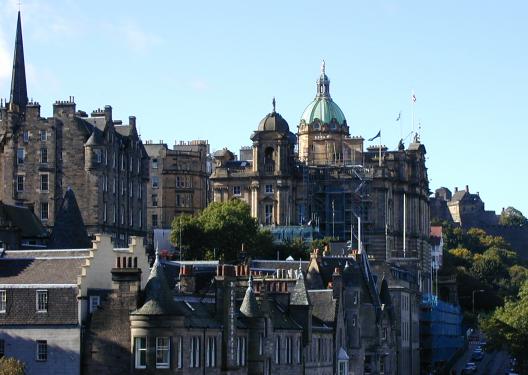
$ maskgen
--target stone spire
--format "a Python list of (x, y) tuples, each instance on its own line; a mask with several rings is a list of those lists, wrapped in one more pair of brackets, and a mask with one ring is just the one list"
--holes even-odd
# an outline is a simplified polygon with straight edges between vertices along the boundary
[(21, 16), (19, 10), (18, 15), (13, 65), (9, 108), (12, 111), (24, 113), (28, 102), (25, 68), (23, 45), (21, 22)]
[(260, 309), (254, 293), (253, 286), (253, 280), (251, 275), (248, 281), (248, 287), (246, 291), (245, 295), (240, 308), (240, 312), (245, 316), (249, 318), (252, 318), (260, 316)]
[(310, 306), (310, 301), (306, 287), (303, 273), (300, 266), (295, 285), (293, 290), (291, 294), (291, 299), (290, 304), (300, 306)]

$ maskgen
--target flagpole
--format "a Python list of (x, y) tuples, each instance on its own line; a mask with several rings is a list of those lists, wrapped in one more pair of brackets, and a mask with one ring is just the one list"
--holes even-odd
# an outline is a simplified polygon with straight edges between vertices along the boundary
[(416, 99), (414, 91), (414, 88), (412, 91), (411, 101), (412, 105), (412, 131), (414, 134), (415, 130), (415, 105)]
[(381, 138), (381, 131), (380, 134), (380, 138), (379, 136), (380, 141), (379, 146), (379, 166), (380, 168), (382, 164), (381, 161), (381, 149), (382, 145)]

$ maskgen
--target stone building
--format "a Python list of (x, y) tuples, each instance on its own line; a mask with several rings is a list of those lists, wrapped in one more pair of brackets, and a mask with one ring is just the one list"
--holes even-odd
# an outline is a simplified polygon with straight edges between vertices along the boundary
[(149, 266), (145, 251), (139, 238), (133, 237), (128, 248), (114, 248), (109, 235), (97, 235), (91, 248), (83, 249), (7, 250), (0, 257), (0, 337), (0, 356), (7, 356), (17, 358), (25, 364), (27, 375), (79, 374), (81, 370), (81, 342), (83, 335), (83, 326), (88, 322), (101, 301), (112, 289), (111, 265), (118, 263), (123, 268), (134, 268), (137, 274), (138, 285), (145, 285), (149, 270)]
[(253, 156), (251, 160), (235, 160), (234, 156), (227, 148), (213, 154), (216, 167), (210, 178), (214, 201), (223, 201), (233, 198), (243, 199), (250, 205), (252, 214), (262, 226), (314, 225), (322, 235), (350, 242), (351, 247), (365, 252), (379, 276), (384, 274), (392, 297), (403, 301), (404, 313), (395, 315), (411, 320), (400, 321), (395, 332), (398, 342), (405, 338), (405, 354), (399, 350), (398, 365), (402, 374), (419, 372), (419, 350), (418, 319), (420, 295), (431, 291), (429, 188), (425, 158), (426, 151), (417, 134), (406, 148), (402, 140), (395, 151), (381, 145), (364, 148), (364, 138), (350, 135), (350, 127), (343, 113), (330, 96), (330, 83), (324, 64), (317, 85), (316, 96), (303, 113), (298, 126), (297, 143), (286, 122), (275, 110), (263, 119), (251, 137), (253, 144)]
[(93, 111), (90, 116), (77, 109), (73, 97), (66, 101), (56, 101), (53, 106), (53, 117), (41, 118), (39, 102), (28, 101), (26, 84), (21, 24), (19, 13), (17, 27), (11, 89), (9, 102), (0, 105), (0, 198), (4, 203), (26, 206), (33, 210), (47, 227), (52, 228), (63, 197), (69, 186), (77, 193), (79, 207), (89, 234), (104, 232), (112, 235), (117, 243), (125, 247), (131, 235), (144, 235), (146, 231), (146, 183), (148, 179), (148, 156), (138, 135), (135, 117), (131, 116), (127, 125), (112, 118), (112, 109), (109, 105), (102, 110)]
[(149, 158), (149, 164), (150, 182), (147, 186), (147, 229), (150, 235), (155, 228), (169, 229), (173, 219), (182, 214), (194, 214), (205, 208), (209, 201), (209, 175), (210, 171), (209, 154), (209, 144), (203, 140), (195, 140), (188, 142), (180, 142), (175, 144), (171, 150), (161, 140), (158, 144), (148, 140), (144, 145)]

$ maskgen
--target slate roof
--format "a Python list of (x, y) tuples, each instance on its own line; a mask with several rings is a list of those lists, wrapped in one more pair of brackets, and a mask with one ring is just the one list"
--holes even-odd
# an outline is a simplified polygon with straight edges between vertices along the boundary
[(5, 258), (49, 258), (82, 257), (89, 257), (90, 249), (69, 249), (51, 250), (45, 249), (47, 250), (15, 250), (5, 251), (4, 254)]
[(74, 194), (72, 189), (68, 188), (66, 192), (62, 203), (57, 214), (53, 230), (50, 237), (49, 248), (60, 249), (91, 248), (92, 246), (90, 238), (89, 238)]
[(313, 308), (312, 313), (314, 316), (323, 322), (328, 325), (334, 325), (337, 313), (337, 301), (333, 297), (333, 289), (328, 289), (326, 290), (312, 290), (308, 291)]
[(118, 133), (123, 136), (127, 137), (129, 136), (131, 132), (131, 128), (130, 125), (116, 125), (114, 127), (117, 133)]
[(302, 326), (293, 319), (282, 306), (279, 305), (277, 301), (271, 301), (270, 306), (270, 317), (272, 321), (273, 328), (277, 330), (302, 330)]
[(77, 278), (81, 272), (81, 267), (85, 262), (85, 258), (53, 258), (41, 259), (19, 258), (0, 258), (0, 284), (77, 284)]
[(138, 309), (131, 313), (135, 315), (187, 315), (192, 311), (185, 302), (178, 301), (174, 301), (173, 295), (170, 289), (165, 276), (164, 270), (158, 255), (157, 255), (144, 290), (145, 294), (145, 303)]
[(254, 293), (251, 275), (248, 282), (248, 287), (245, 294), (244, 298), (240, 307), (240, 312), (245, 316), (249, 318), (260, 317), (261, 313), (259, 306)]
[(291, 293), (290, 298), (290, 304), (296, 306), (310, 306), (310, 299), (308, 295), (304, 277), (303, 273), (299, 271), (295, 285)]
[(48, 236), (48, 233), (38, 218), (32, 211), (25, 207), (14, 206), (5, 204), (0, 201), (0, 215), (1, 221), (5, 221), (9, 225), (19, 229), (23, 238), (44, 238)]

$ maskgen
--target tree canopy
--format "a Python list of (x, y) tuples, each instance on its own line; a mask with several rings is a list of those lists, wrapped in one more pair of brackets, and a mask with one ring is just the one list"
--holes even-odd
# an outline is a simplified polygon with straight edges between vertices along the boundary
[(225, 202), (214, 202), (196, 216), (184, 215), (174, 218), (172, 225), (171, 240), (174, 245), (183, 249), (183, 259), (211, 259), (215, 257), (230, 262), (238, 259), (243, 246), (249, 256), (263, 254), (268, 256), (273, 253), (272, 238), (270, 232), (260, 231), (257, 222), (250, 214), (250, 207), (243, 201), (236, 199)]
[(0, 357), (0, 375), (25, 375), (25, 367), (24, 363), (14, 358), (8, 357)]
[(518, 362), (518, 369), (520, 373), (528, 373), (528, 357), (525, 356), (525, 352), (528, 345), (528, 281), (525, 281), (522, 285), (518, 294), (517, 299), (510, 299), (502, 307), (498, 307), (490, 316), (481, 320), (480, 325), (487, 337), (488, 343), (490, 349), (501, 349), (506, 347), (510, 353), (516, 357)]
[(499, 222), (501, 225), (514, 226), (521, 226), (528, 225), (528, 220), (522, 213), (522, 212), (510, 206), (503, 210), (500, 215)]

